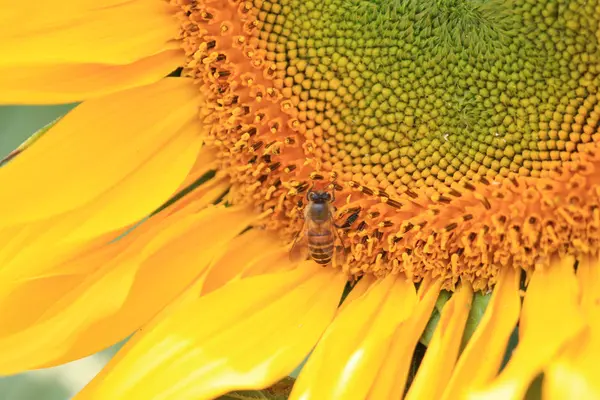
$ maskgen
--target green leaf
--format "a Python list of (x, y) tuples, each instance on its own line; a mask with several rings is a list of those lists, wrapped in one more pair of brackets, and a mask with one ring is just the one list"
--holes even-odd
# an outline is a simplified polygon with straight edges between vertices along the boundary
[[(491, 294), (485, 294), (475, 293), (472, 304), (466, 323), (461, 345), (462, 350), (477, 328), (490, 300)], [(426, 346), (428, 346), (439, 321), (443, 308), (452, 295), (447, 291), (441, 291), (436, 303), (435, 308), (421, 337), (420, 342)]]
[(239, 391), (237, 392), (233, 392), (219, 398), (219, 400), (252, 400), (261, 399), (268, 400), (269, 398), (260, 391)]
[(294, 379), (297, 379), (301, 371), (308, 360), (308, 359), (312, 353), (312, 351), (295, 369), (295, 370), (290, 373), (289, 376), (290, 377)]
[(435, 307), (438, 312), (441, 313), (443, 308), (448, 300), (449, 300), (451, 296), (451, 292), (444, 290), (442, 290), (439, 294), (439, 295), (436, 301)]
[(227, 395), (219, 397), (219, 400), (284, 400), (288, 398), (293, 386), (295, 379), (287, 377), (281, 380), (272, 386), (266, 389), (253, 391), (235, 391), (227, 394)]
[(525, 400), (541, 400), (542, 398), (542, 390), (543, 374), (540, 374), (533, 380), (525, 396)]
[(471, 309), (469, 313), (465, 327), (461, 344), (461, 351), (465, 347), (467, 343), (470, 339), (477, 328), (485, 311), (487, 308), (489, 301), (491, 297), (491, 293), (487, 294), (476, 293), (473, 298)]
[(451, 292), (445, 291), (441, 291), (436, 302), (435, 307), (424, 331), (421, 336), (420, 341), (423, 345), (428, 346), (429, 343), (440, 319), (441, 313), (444, 306), (451, 296)]
[(190, 193), (215, 176), (216, 172), (215, 170), (210, 170), (186, 187), (174, 195), (156, 210), (151, 214), (154, 215), (160, 212), (178, 201)]
[(502, 365), (500, 370), (502, 371), (505, 367), (509, 361), (511, 357), (513, 352), (517, 346), (519, 342), (519, 331), (518, 327), (519, 326), (515, 327), (509, 339), (505, 353)]
[(347, 282), (345, 286), (344, 290), (341, 297), (339, 305), (341, 306), (349, 294), (356, 285), (361, 278), (355, 282), (351, 283), (352, 282)]
[(441, 316), (440, 311), (439, 312), (436, 306), (433, 311), (428, 323), (421, 336), (420, 341), (423, 345), (428, 346), (431, 340)]

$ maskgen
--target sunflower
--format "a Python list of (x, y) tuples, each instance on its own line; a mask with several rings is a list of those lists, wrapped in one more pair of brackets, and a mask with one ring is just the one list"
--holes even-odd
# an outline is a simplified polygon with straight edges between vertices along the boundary
[[(284, 378), (310, 354), (292, 390), (291, 399), (522, 399), (535, 378), (541, 376), (544, 399), (600, 398), (600, 377), (594, 361), (600, 356), (600, 173), (599, 131), (600, 123), (600, 5), (598, 1), (480, 0), (170, 0), (50, 0), (34, 4), (4, 1), (0, 15), (0, 101), (9, 104), (81, 103), (39, 138), (16, 151), (0, 170), (0, 375), (62, 364), (99, 351), (135, 334), (107, 366), (76, 399), (210, 399), (235, 390), (263, 389)], [(333, 197), (331, 229), (337, 234), (334, 260), (323, 268), (311, 260), (291, 262), (288, 251), (306, 221), (303, 216), (313, 191), (326, 191)], [(470, 312), (481, 299), (490, 300), (473, 333), (468, 330)], [(519, 342), (503, 365), (509, 340), (516, 330)], [(421, 339), (428, 348), (417, 364), (413, 355)], [(434, 328), (430, 341), (421, 336), (427, 326)]]

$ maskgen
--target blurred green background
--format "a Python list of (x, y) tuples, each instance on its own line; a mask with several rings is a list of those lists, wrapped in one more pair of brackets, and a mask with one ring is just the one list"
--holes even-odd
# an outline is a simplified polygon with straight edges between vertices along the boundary
[[(15, 376), (0, 378), (0, 400), (64, 400), (72, 398), (105, 364), (116, 351), (116, 347), (102, 353), (58, 367), (31, 372)], [(60, 105), (58, 106), (10, 106), (0, 107), (0, 159), (3, 158), (39, 129), (66, 113), (76, 105)]]
[(65, 114), (75, 106), (73, 103), (69, 105), (45, 106), (0, 106), (0, 159), (4, 157), (24, 141), (32, 134), (55, 119)]

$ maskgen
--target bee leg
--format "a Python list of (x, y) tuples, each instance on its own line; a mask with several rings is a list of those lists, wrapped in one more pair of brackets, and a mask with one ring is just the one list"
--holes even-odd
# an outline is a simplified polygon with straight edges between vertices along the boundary
[(345, 222), (341, 224), (339, 224), (335, 222), (332, 221), (333, 225), (338, 229), (345, 230), (343, 229), (349, 228), (347, 227)]
[(337, 211), (337, 207), (334, 206), (336, 205), (331, 205), (332, 209), (332, 213), (330, 210), (330, 218), (333, 225), (338, 229), (343, 229), (343, 223), (342, 225), (338, 225), (334, 220), (335, 218), (334, 216)]
[(299, 215), (302, 220), (304, 220), (304, 213), (303, 211), (304, 207), (303, 202), (302, 200), (298, 200), (296, 207), (297, 214)]

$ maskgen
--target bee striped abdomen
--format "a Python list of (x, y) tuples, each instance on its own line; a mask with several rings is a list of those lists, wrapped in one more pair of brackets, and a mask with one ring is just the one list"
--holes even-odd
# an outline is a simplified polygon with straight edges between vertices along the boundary
[(308, 230), (307, 234), (308, 236), (308, 243), (309, 253), (312, 259), (317, 263), (321, 265), (325, 265), (329, 263), (333, 257), (334, 247), (334, 236), (332, 230)]

